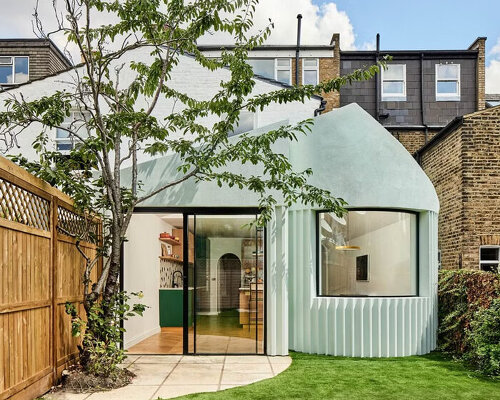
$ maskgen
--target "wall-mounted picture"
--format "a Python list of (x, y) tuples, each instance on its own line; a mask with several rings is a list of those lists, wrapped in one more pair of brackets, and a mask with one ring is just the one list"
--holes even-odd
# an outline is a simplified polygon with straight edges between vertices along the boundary
[(369, 256), (367, 255), (356, 256), (356, 280), (359, 281), (369, 281)]

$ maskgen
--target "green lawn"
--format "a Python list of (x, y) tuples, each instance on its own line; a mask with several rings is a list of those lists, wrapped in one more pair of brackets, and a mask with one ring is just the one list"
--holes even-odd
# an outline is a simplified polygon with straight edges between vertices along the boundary
[(359, 359), (292, 353), (293, 362), (290, 368), (274, 378), (246, 386), (213, 393), (194, 394), (182, 397), (182, 399), (215, 399), (219, 400), (230, 399), (305, 399), (309, 400), (318, 399), (399, 399), (437, 400), (442, 399), (500, 399), (500, 381), (487, 379), (469, 371), (460, 364), (449, 360), (437, 353), (424, 356), (384, 359)]

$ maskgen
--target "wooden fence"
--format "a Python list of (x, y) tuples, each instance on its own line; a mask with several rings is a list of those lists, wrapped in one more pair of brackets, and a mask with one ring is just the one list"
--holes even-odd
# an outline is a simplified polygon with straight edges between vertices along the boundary
[[(42, 394), (56, 382), (62, 370), (77, 357), (77, 340), (71, 336), (70, 318), (65, 312), (65, 304), (68, 300), (82, 309), (83, 287), (81, 283), (84, 259), (78, 251), (73, 238), (63, 233), (79, 234), (84, 229), (89, 229), (98, 235), (101, 228), (98, 223), (89, 224), (73, 211), (71, 198), (0, 156), (0, 399), (31, 399)], [(81, 246), (88, 256), (96, 255), (96, 244), (84, 241)], [(96, 280), (98, 268), (93, 273), (92, 280)]]

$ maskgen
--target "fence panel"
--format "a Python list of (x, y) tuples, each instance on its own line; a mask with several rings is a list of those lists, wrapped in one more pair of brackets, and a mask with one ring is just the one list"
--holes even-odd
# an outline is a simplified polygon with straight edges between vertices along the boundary
[[(84, 259), (75, 245), (75, 240), (68, 234), (79, 234), (83, 232), (91, 232), (80, 245), (82, 249), (90, 258), (96, 255), (96, 242), (100, 227), (95, 221), (83, 229), (84, 220), (73, 211), (70, 198), (2, 157), (0, 157), (0, 399), (30, 399), (44, 393), (57, 379), (62, 371), (78, 355), (77, 346), (78, 342), (71, 334), (70, 318), (65, 312), (65, 302), (71, 301), (81, 308), (83, 298), (82, 275)], [(97, 277), (98, 269), (94, 269), (92, 277), (94, 282)]]

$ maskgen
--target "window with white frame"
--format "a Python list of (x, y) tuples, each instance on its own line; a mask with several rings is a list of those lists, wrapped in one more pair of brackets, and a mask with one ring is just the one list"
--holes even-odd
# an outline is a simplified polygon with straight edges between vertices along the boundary
[(382, 69), (381, 76), (382, 83), (381, 86), (381, 93), (382, 101), (402, 101), (406, 100), (406, 64), (388, 64), (386, 69)]
[(500, 246), (480, 246), (480, 269), (484, 271), (494, 272), (496, 273), (500, 273)]
[(29, 80), (29, 57), (25, 56), (0, 56), (0, 84), (10, 85), (11, 84), (18, 84), (26, 82)]
[(248, 58), (247, 63), (252, 67), (254, 74), (261, 76), (265, 78), (276, 80), (283, 83), (290, 85), (291, 83), (291, 58)]
[(228, 136), (233, 136), (248, 132), (256, 128), (256, 114), (251, 112), (247, 110), (241, 110), (239, 116), (239, 120), (237, 125), (232, 132), (230, 132)]
[(460, 101), (460, 64), (436, 64), (436, 101)]
[(270, 79), (275, 79), (275, 58), (263, 59), (252, 58), (247, 60), (247, 62), (252, 68), (254, 74)]
[(278, 58), (274, 61), (276, 61), (275, 68), (276, 68), (276, 72), (275, 79), (280, 82), (286, 84), (290, 85), (291, 83), (291, 59), (287, 58)]
[[(56, 129), (56, 136), (55, 140), (56, 144), (56, 150), (62, 153), (68, 153), (74, 148), (80, 137), (87, 137), (88, 135), (87, 127), (85, 123), (88, 119), (89, 115), (86, 113), (78, 111), (72, 111), (69, 116), (66, 116), (60, 127)], [(75, 132), (78, 137), (76, 137), (70, 133), (70, 131)]]
[(302, 61), (303, 68), (302, 79), (303, 85), (317, 85), (319, 82), (319, 60), (316, 58), (303, 58)]

